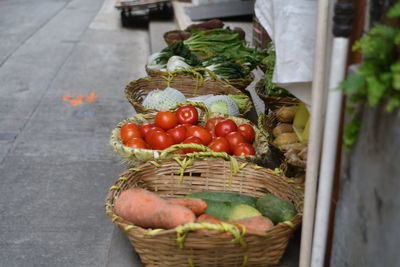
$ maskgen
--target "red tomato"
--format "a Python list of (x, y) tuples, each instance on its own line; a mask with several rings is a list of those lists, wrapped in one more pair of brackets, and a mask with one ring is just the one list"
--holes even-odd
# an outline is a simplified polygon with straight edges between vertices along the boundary
[(151, 136), (150, 143), (151, 147), (156, 150), (162, 150), (174, 144), (174, 140), (172, 136), (164, 132), (162, 132), (154, 131)]
[(122, 141), (125, 145), (131, 138), (142, 138), (142, 135), (139, 128), (136, 124), (132, 123), (127, 123), (122, 126), (120, 132)]
[(156, 114), (155, 119), (155, 126), (159, 127), (165, 130), (167, 130), (175, 127), (178, 123), (177, 116), (176, 118), (175, 114), (170, 111), (160, 111)]
[(191, 127), (194, 125), (190, 124), (180, 124), (186, 128), (186, 130), (189, 130), (187, 129)]
[(238, 132), (232, 132), (228, 134), (225, 137), (228, 142), (230, 146), (231, 151), (233, 152), (238, 144), (244, 143), (245, 141), (244, 137)]
[(203, 127), (199, 125), (197, 125), (195, 126), (189, 127), (187, 131), (187, 135), (188, 137), (193, 136), (198, 137), (204, 143), (202, 144), (206, 146), (212, 141), (212, 137), (210, 133)]
[(228, 141), (223, 137), (216, 137), (208, 146), (210, 149), (216, 152), (225, 152), (229, 154), (230, 152), (230, 146)]
[(252, 144), (254, 140), (255, 134), (255, 132), (252, 126), (248, 124), (242, 124), (238, 126), (238, 132), (242, 134), (244, 138), (247, 143)]
[(139, 127), (143, 137), (147, 136), (146, 135), (150, 130), (150, 129), (154, 127), (151, 123), (145, 123), (147, 124), (143, 124)]
[(180, 124), (191, 124), (193, 125), (197, 123), (198, 119), (198, 113), (196, 108), (190, 105), (184, 105), (186, 106), (182, 106), (177, 109), (176, 114), (177, 119)]
[(179, 125), (173, 128), (168, 130), (167, 133), (171, 135), (173, 137), (176, 144), (179, 143), (181, 143), (186, 137), (187, 130), (185, 126), (181, 125)]
[(131, 138), (126, 144), (126, 146), (134, 148), (148, 148), (148, 144), (141, 138)]
[(220, 121), (215, 127), (215, 132), (217, 136), (221, 136), (223, 137), (229, 133), (231, 132), (235, 132), (237, 130), (237, 126), (235, 122), (233, 120), (229, 119), (227, 119)]
[(212, 135), (212, 140), (213, 140), (218, 137), (216, 135), (215, 132), (216, 131), (210, 131), (211, 137)]
[[(203, 145), (203, 143), (201, 139), (195, 136), (189, 136), (181, 143), (184, 144), (191, 144), (189, 143), (199, 144)], [(176, 152), (183, 154), (187, 153), (196, 152), (200, 150), (192, 149), (184, 149)]]
[(145, 141), (149, 144), (150, 144), (151, 136), (153, 132), (164, 132), (164, 130), (158, 127), (154, 127), (150, 129), (147, 133), (145, 137)]
[(210, 131), (214, 131), (216, 125), (221, 121), (225, 119), (226, 118), (220, 117), (213, 117), (215, 118), (211, 118), (207, 121), (206, 126), (205, 128)]
[(246, 143), (240, 143), (242, 144), (238, 144), (234, 150), (233, 154), (236, 156), (246, 156), (255, 155), (255, 151), (254, 147), (250, 144)]

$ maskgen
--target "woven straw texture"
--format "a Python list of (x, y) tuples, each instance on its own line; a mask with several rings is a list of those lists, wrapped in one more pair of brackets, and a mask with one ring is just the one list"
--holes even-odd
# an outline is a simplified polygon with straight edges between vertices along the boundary
[(187, 98), (198, 96), (211, 94), (218, 95), (226, 95), (230, 94), (235, 95), (241, 95), (248, 98), (248, 103), (242, 115), (248, 114), (252, 107), (252, 103), (249, 97), (236, 88), (221, 81), (205, 80), (201, 77), (194, 77), (182, 74), (179, 74), (175, 76), (172, 73), (172, 76), (162, 76), (147, 78), (142, 78), (131, 82), (126, 86), (125, 91), (126, 97), (138, 113), (149, 113), (156, 112), (156, 110), (146, 108), (141, 104), (148, 93), (153, 90), (158, 89), (163, 90), (169, 86), (182, 92), (185, 96)]
[[(144, 163), (123, 173), (110, 190), (106, 199), (106, 213), (114, 223), (124, 231), (143, 262), (147, 266), (269, 266), (278, 264), (294, 231), (298, 228), (301, 222), (302, 203), (303, 193), (302, 189), (289, 184), (290, 180), (283, 176), (275, 175), (271, 170), (262, 168), (252, 164), (247, 164), (233, 178), (232, 186), (229, 186), (229, 175), (231, 166), (229, 162), (218, 160), (214, 161), (194, 160), (193, 165), (186, 168), (181, 184), (177, 173), (182, 169), (174, 159), (160, 162), (161, 167), (157, 167), (150, 163)], [(153, 231), (136, 226), (114, 214), (113, 207), (116, 200), (122, 191), (132, 187), (140, 187), (151, 191), (164, 198), (177, 198), (193, 192), (206, 191), (241, 193), (255, 197), (259, 197), (267, 193), (271, 193), (294, 204), (299, 213), (292, 221), (280, 223), (267, 231), (265, 235), (256, 235), (252, 233), (241, 234), (236, 238), (237, 242), (233, 242), (233, 236), (229, 234), (205, 234), (194, 231), (200, 229), (218, 229), (223, 233), (222, 227), (210, 228), (210, 224), (191, 223), (168, 230)]]
[(280, 123), (276, 116), (276, 112), (272, 111), (268, 115), (261, 113), (258, 119), (258, 125), (257, 125), (261, 132), (263, 132), (265, 136), (267, 136), (268, 141), (270, 150), (281, 162), (281, 169), (286, 171), (284, 173), (290, 177), (293, 177), (299, 175), (304, 172), (304, 166), (300, 166), (290, 163), (285, 156), (285, 151), (274, 143), (274, 137), (272, 133), (273, 129)]
[[(133, 117), (120, 122), (112, 132), (110, 140), (110, 144), (115, 152), (119, 154), (124, 162), (129, 166), (138, 164), (138, 163), (160, 158), (162, 151), (156, 150), (133, 148), (128, 147), (123, 144), (121, 139), (120, 130), (123, 125), (129, 122), (135, 123), (139, 125), (146, 123), (154, 123), (154, 120), (156, 113), (150, 113), (148, 114), (138, 114)], [(198, 107), (202, 110), (199, 115), (199, 119), (198, 124), (205, 126), (206, 121), (210, 118), (215, 117), (223, 117), (232, 119), (237, 125), (245, 123), (252, 125), (255, 131), (255, 140), (253, 144), (256, 151), (256, 155), (247, 157), (238, 157), (249, 161), (258, 162), (267, 156), (269, 152), (268, 137), (253, 124), (249, 120), (242, 118), (216, 113), (208, 113), (207, 109), (202, 103), (192, 103), (188, 103)], [(163, 155), (170, 157), (178, 155), (172, 153), (169, 155)], [(185, 103), (177, 105), (178, 107), (184, 105)], [(202, 151), (207, 150), (205, 146)], [(176, 110), (174, 108), (170, 110)]]
[[(248, 76), (245, 78), (227, 79), (221, 80), (232, 86), (242, 91), (244, 91), (249, 84), (254, 80), (254, 74), (250, 72)], [(164, 76), (168, 73), (162, 71), (156, 70), (152, 70), (146, 67), (146, 70), (147, 74), (151, 77), (155, 77)]]
[(269, 96), (265, 94), (264, 84), (264, 80), (261, 80), (257, 83), (256, 88), (256, 92), (259, 97), (263, 100), (266, 106), (266, 109), (269, 109), (273, 111), (278, 109), (284, 106), (290, 106), (299, 104), (299, 100), (297, 98), (293, 97), (285, 97)]
[(180, 41), (180, 40), (168, 38), (168, 35), (172, 33), (176, 33), (178, 34), (182, 32), (181, 30), (172, 30), (174, 31), (169, 31), (164, 33), (163, 38), (165, 42), (166, 42), (168, 46), (170, 46)]

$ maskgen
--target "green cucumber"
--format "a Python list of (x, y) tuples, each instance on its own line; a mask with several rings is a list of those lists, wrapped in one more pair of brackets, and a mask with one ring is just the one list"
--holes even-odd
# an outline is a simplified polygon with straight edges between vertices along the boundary
[(256, 206), (257, 199), (253, 197), (246, 195), (234, 193), (226, 192), (196, 192), (198, 193), (194, 193), (186, 195), (185, 198), (199, 198), (205, 201), (206, 200), (211, 200), (223, 202), (231, 202), (245, 204), (253, 207), (257, 207)]
[(239, 205), (238, 203), (226, 202), (210, 200), (211, 199), (203, 199), (207, 204), (207, 208), (205, 212), (205, 213), (213, 216), (219, 219), (223, 220), (228, 221), (230, 215), (232, 210), (235, 206)]
[(271, 194), (266, 194), (258, 199), (256, 204), (256, 208), (260, 211), (263, 216), (267, 217), (272, 220), (274, 224), (278, 224), (280, 222), (286, 221), (290, 221), (298, 213), (292, 203), (283, 200)]
[(261, 216), (261, 214), (258, 210), (253, 207), (249, 205), (233, 202), (214, 201), (214, 200), (205, 199), (204, 201), (207, 203), (207, 209), (205, 213), (213, 216), (219, 219), (227, 221), (231, 221), (238, 220), (250, 217)]

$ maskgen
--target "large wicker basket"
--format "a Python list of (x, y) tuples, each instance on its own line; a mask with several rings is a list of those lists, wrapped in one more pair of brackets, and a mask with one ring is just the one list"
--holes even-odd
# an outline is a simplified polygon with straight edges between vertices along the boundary
[[(115, 224), (125, 232), (145, 266), (269, 266), (278, 264), (285, 250), (292, 235), (301, 223), (302, 201), (303, 191), (290, 184), (290, 180), (283, 176), (275, 175), (271, 170), (262, 168), (253, 164), (237, 163), (243, 168), (233, 177), (231, 187), (229, 176), (232, 164), (228, 161), (218, 160), (196, 160), (182, 172), (181, 165), (174, 160), (161, 161), (157, 167), (151, 163), (144, 163), (123, 173), (113, 186), (111, 187), (106, 199), (106, 213)], [(119, 217), (112, 211), (116, 200), (122, 191), (133, 187), (140, 187), (151, 191), (164, 198), (177, 198), (193, 192), (208, 191), (241, 193), (255, 197), (259, 197), (268, 192), (294, 204), (299, 212), (297, 216), (290, 221), (283, 222), (276, 225), (262, 235), (257, 235), (253, 233), (244, 233), (234, 226), (202, 223), (191, 223), (169, 230), (153, 229), (145, 229), (135, 225)], [(230, 232), (234, 234), (206, 234), (196, 231), (200, 229), (216, 229), (222, 232)], [(183, 173), (182, 180), (179, 173)]]
[(264, 84), (264, 80), (260, 80), (257, 84), (255, 89), (257, 94), (264, 102), (266, 106), (266, 109), (269, 109), (273, 111), (278, 109), (284, 106), (290, 106), (299, 104), (299, 100), (297, 98), (293, 97), (284, 97), (270, 96), (265, 94)]
[[(123, 125), (130, 122), (140, 125), (147, 123), (154, 123), (154, 120), (156, 113), (150, 113), (146, 114), (138, 114), (133, 117), (120, 122), (112, 132), (110, 140), (110, 143), (114, 151), (120, 155), (122, 159), (128, 166), (151, 160), (158, 159), (162, 156), (163, 151), (128, 147), (123, 144), (121, 139), (120, 130)], [(269, 153), (269, 149), (267, 136), (248, 120), (243, 118), (236, 117), (217, 113), (209, 113), (203, 103), (188, 103), (202, 110), (199, 115), (199, 124), (204, 126), (208, 119), (214, 117), (223, 117), (232, 119), (237, 125), (245, 123), (252, 125), (255, 131), (255, 140), (253, 144), (256, 151), (256, 156), (241, 157), (237, 157), (246, 160), (256, 162), (261, 162), (266, 159)], [(178, 154), (165, 154), (164, 152), (163, 157), (174, 157)], [(185, 104), (183, 103), (170, 110), (175, 110), (176, 108)], [(207, 150), (207, 147), (202, 146), (204, 151)]]
[(201, 77), (195, 77), (182, 74), (168, 76), (161, 76), (146, 78), (142, 78), (131, 82), (126, 86), (125, 91), (126, 97), (138, 113), (149, 113), (156, 112), (156, 110), (146, 108), (141, 104), (148, 93), (153, 90), (158, 89), (163, 90), (169, 86), (180, 91), (188, 98), (198, 96), (211, 94), (218, 95), (226, 95), (230, 94), (235, 95), (241, 95), (248, 98), (248, 103), (242, 114), (243, 115), (247, 114), (252, 108), (252, 103), (249, 97), (236, 88), (222, 81), (217, 81), (204, 79)]
[[(242, 91), (244, 91), (249, 84), (254, 80), (254, 75), (251, 71), (250, 73), (247, 77), (243, 78), (228, 79), (224, 79), (223, 81), (232, 86)], [(150, 69), (146, 66), (146, 71), (149, 76), (152, 77), (166, 76), (167, 74), (167, 72), (162, 71), (158, 70), (154, 70)], [(190, 74), (190, 70), (186, 73)], [(215, 77), (214, 77), (215, 79), (217, 78)]]

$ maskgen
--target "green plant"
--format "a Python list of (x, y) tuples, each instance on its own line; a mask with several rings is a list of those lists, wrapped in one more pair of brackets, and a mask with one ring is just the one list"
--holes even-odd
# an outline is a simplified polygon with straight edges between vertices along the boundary
[(366, 36), (355, 43), (353, 47), (353, 51), (360, 50), (363, 60), (359, 67), (359, 72), (355, 74), (348, 76), (347, 79), (341, 82), (340, 87), (343, 88), (345, 94), (349, 96), (347, 100), (346, 109), (347, 113), (354, 115), (353, 119), (347, 123), (344, 135), (344, 148), (348, 151), (356, 140), (357, 140), (361, 124), (361, 109), (355, 110), (358, 105), (373, 107), (383, 104), (387, 112), (391, 112), (400, 107), (400, 26), (400, 1), (389, 10), (386, 16), (386, 23), (377, 24), (368, 32)]
[(293, 97), (293, 95), (289, 93), (286, 89), (276, 86), (276, 84), (272, 82), (273, 75), (275, 62), (276, 58), (275, 47), (272, 41), (268, 44), (267, 51), (267, 56), (263, 59), (262, 63), (266, 68), (266, 70), (264, 78), (264, 83), (265, 91), (266, 95), (283, 97), (288, 96)]

